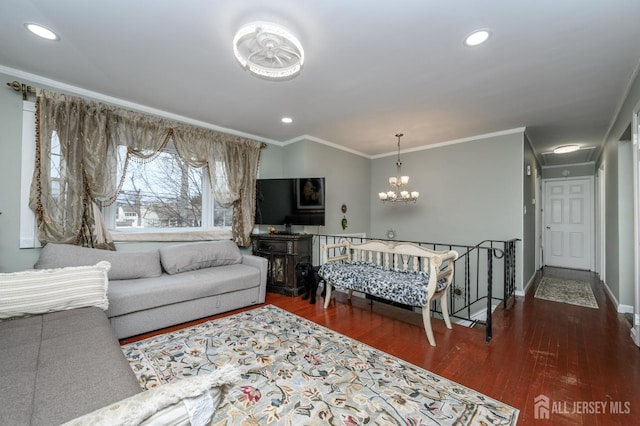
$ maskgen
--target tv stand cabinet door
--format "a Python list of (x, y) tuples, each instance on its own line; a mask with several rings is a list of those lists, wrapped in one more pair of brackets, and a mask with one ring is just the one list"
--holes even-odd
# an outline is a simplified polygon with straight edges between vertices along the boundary
[(253, 254), (267, 258), (269, 263), (267, 282), (267, 291), (291, 296), (295, 297), (304, 293), (304, 284), (298, 282), (295, 269), (296, 264), (300, 262), (310, 262), (312, 251), (312, 235), (300, 234), (284, 235), (286, 234), (255, 234), (251, 236)]

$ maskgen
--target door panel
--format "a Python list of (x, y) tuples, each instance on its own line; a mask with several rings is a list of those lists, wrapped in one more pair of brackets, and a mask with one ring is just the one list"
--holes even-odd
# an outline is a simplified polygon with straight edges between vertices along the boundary
[(546, 255), (544, 261), (545, 265), (582, 269), (592, 269), (593, 237), (593, 178), (588, 178), (576, 179), (550, 180), (545, 181), (545, 207), (544, 211)]

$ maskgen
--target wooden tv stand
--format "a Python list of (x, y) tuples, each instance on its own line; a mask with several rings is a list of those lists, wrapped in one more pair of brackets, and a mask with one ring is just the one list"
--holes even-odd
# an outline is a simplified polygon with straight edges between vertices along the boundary
[(302, 283), (298, 283), (295, 271), (295, 265), (299, 262), (311, 262), (312, 250), (312, 243), (313, 235), (309, 234), (251, 234), (252, 254), (267, 258), (269, 262), (267, 278), (267, 291), (292, 296), (298, 296), (304, 292), (304, 287)]

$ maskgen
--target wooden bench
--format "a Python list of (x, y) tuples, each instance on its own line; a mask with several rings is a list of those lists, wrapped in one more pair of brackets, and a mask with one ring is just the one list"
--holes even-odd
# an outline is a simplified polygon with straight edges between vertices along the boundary
[(354, 290), (390, 301), (408, 305), (421, 307), (424, 326), (430, 345), (436, 346), (430, 320), (430, 306), (432, 301), (439, 299), (446, 327), (452, 329), (448, 311), (448, 290), (454, 275), (454, 261), (459, 257), (456, 251), (436, 251), (410, 243), (394, 242), (372, 241), (356, 244), (346, 241), (334, 244), (322, 245), (323, 263), (319, 272), (326, 282), (326, 294), (324, 308), (328, 307), (331, 297), (332, 287), (342, 290), (348, 290), (349, 300)]

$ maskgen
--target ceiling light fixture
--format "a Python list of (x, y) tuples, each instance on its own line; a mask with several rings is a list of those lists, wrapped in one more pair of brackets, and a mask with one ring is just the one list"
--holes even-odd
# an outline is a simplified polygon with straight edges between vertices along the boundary
[(285, 80), (290, 79), (298, 75), (304, 63), (304, 49), (296, 37), (283, 27), (276, 24), (265, 22), (253, 22), (240, 28), (233, 40), (234, 55), (240, 64), (254, 75), (262, 78), (274, 80)]
[(289, 117), (283, 117), (281, 120), (282, 123), (287, 124), (291, 124), (293, 121), (293, 119)]
[(398, 139), (397, 148), (398, 146), (398, 155), (396, 164), (397, 170), (396, 176), (391, 176), (388, 180), (392, 190), (385, 192), (380, 192), (378, 195), (380, 200), (384, 202), (416, 202), (419, 196), (419, 192), (415, 191), (409, 191), (404, 189), (409, 181), (409, 176), (403, 176), (401, 169), (402, 163), (400, 160), (400, 140), (403, 135), (404, 134), (400, 133), (395, 135)]
[(560, 154), (574, 152), (580, 149), (581, 148), (577, 145), (566, 145), (557, 148), (553, 150), (554, 155), (555, 154)]
[(490, 31), (485, 29), (480, 29), (482, 30), (477, 30), (473, 32), (466, 37), (464, 41), (465, 45), (472, 47), (477, 46), (487, 41), (491, 35)]
[(51, 30), (45, 27), (38, 24), (30, 23), (25, 23), (24, 25), (27, 30), (36, 35), (40, 37), (48, 40), (57, 41), (60, 39), (58, 35)]

